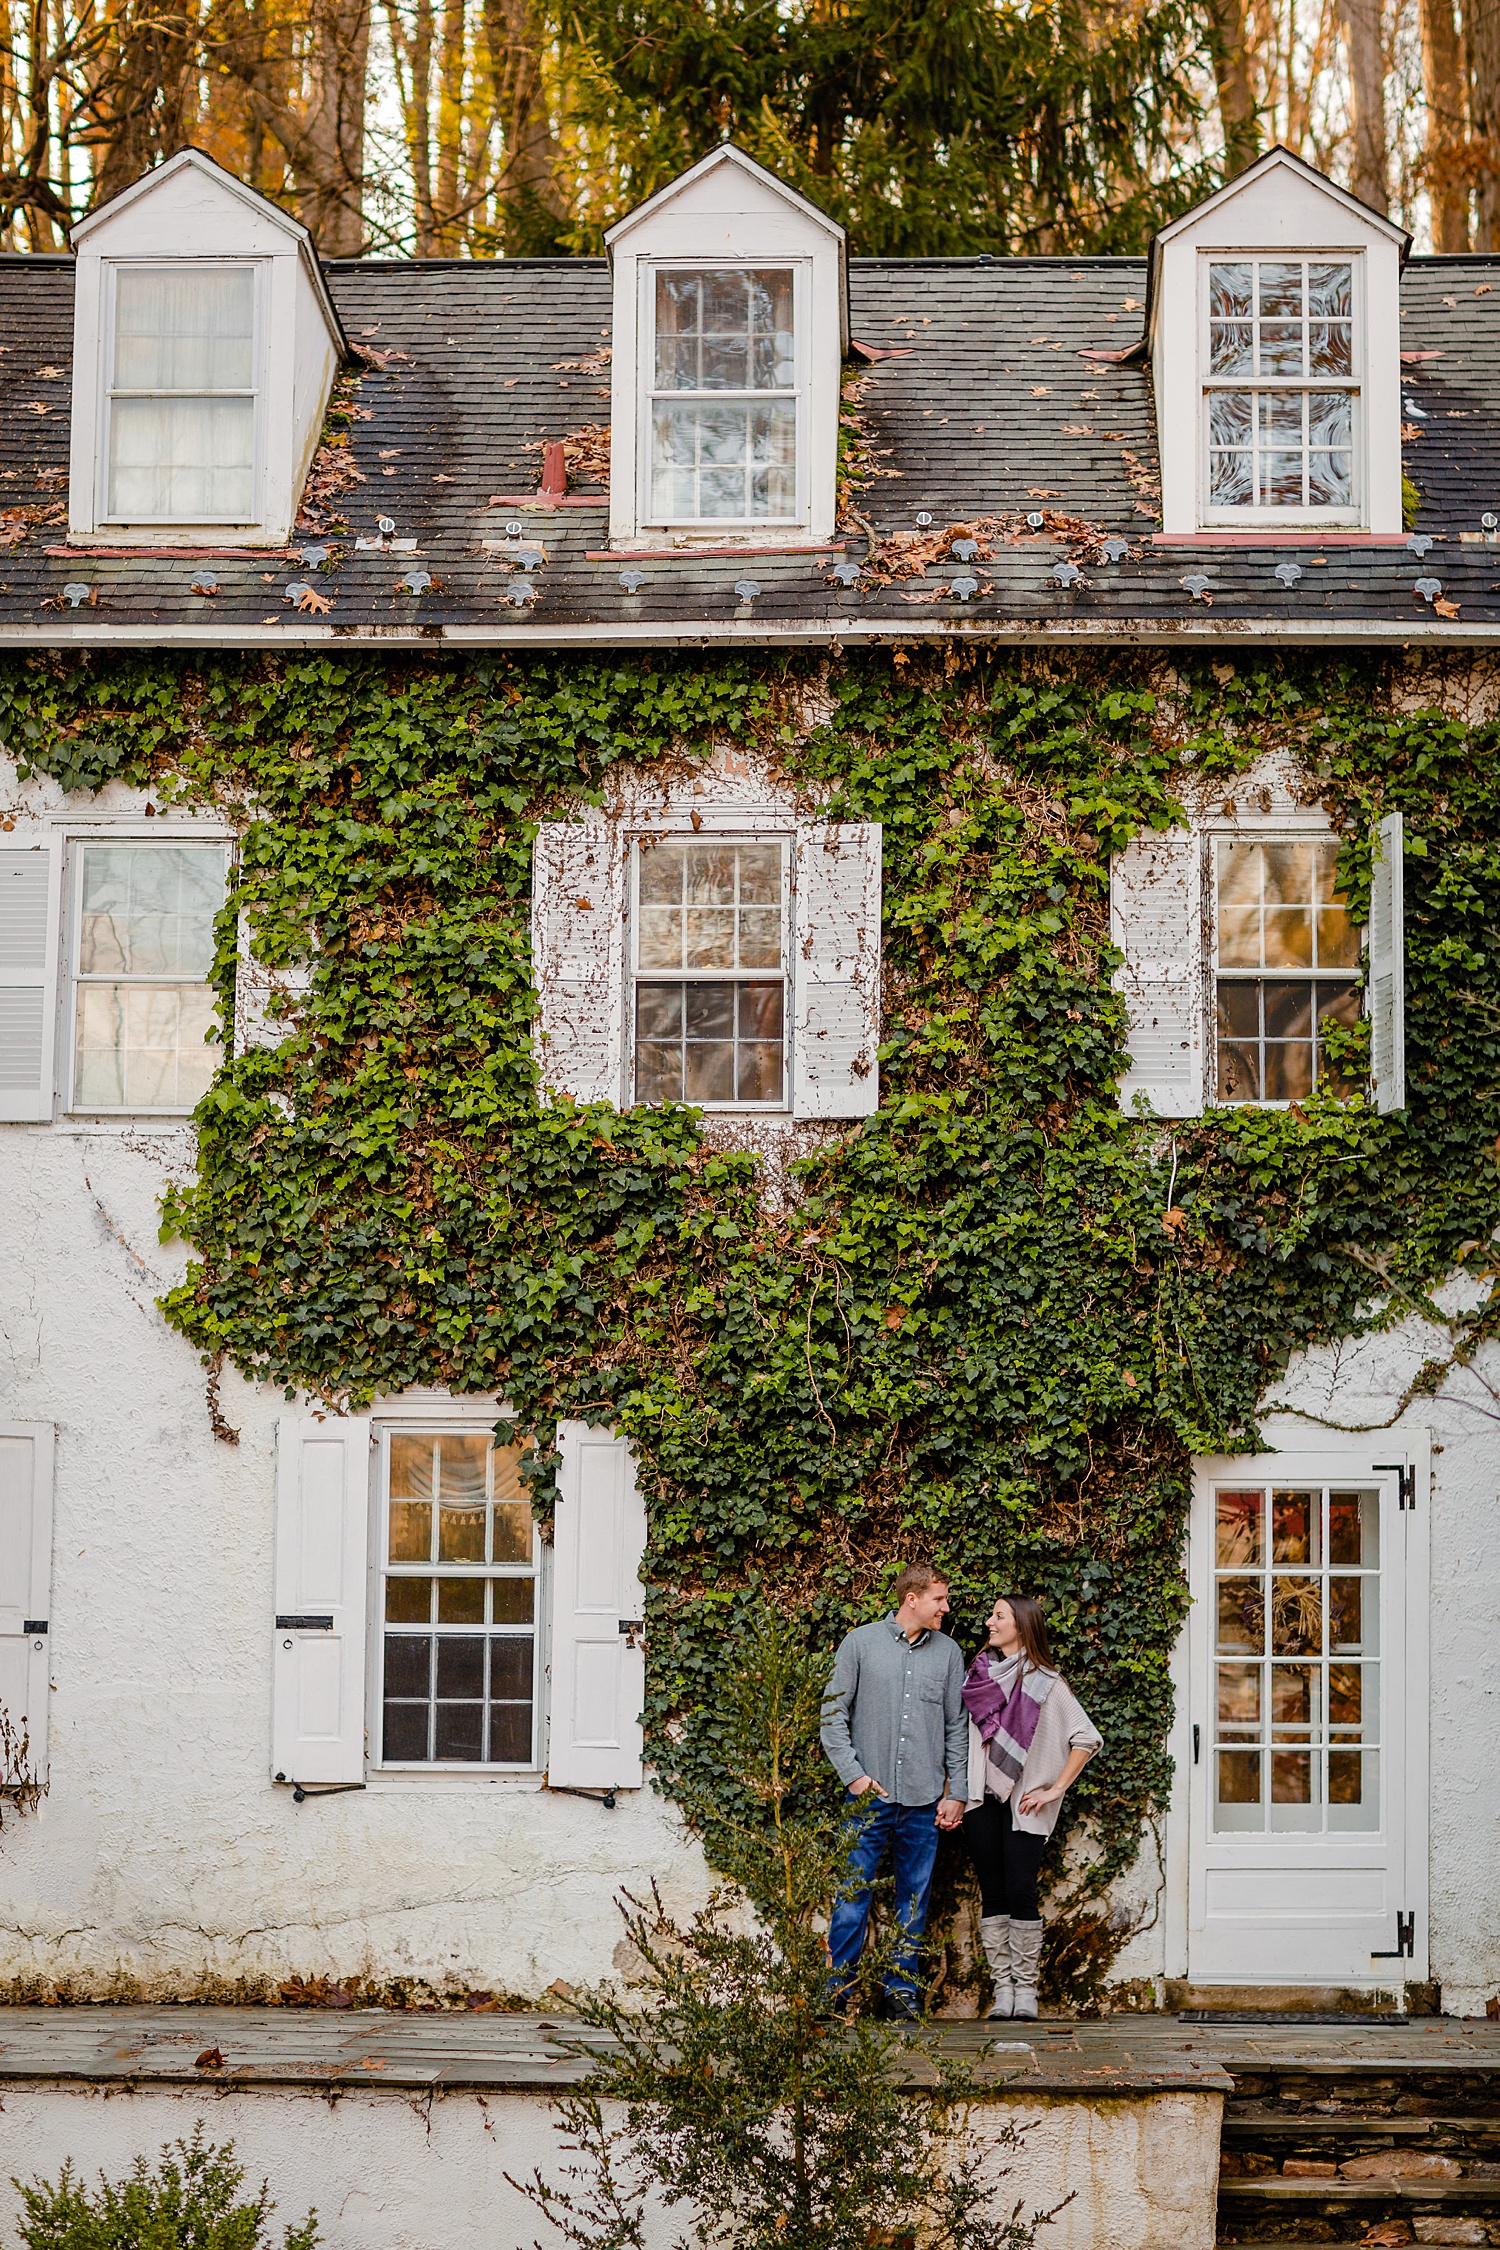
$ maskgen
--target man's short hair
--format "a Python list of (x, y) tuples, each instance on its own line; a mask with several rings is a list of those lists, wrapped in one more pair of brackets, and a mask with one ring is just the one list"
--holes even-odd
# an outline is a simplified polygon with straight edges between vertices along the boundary
[(906, 1565), (896, 1578), (892, 1590), (893, 1607), (899, 1609), (909, 1595), (923, 1593), (936, 1584), (947, 1586), (949, 1582), (945, 1574), (930, 1564), (918, 1562)]

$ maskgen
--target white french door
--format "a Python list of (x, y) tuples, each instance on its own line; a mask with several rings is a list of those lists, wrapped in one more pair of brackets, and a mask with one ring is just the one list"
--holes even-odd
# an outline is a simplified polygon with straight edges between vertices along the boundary
[(1427, 1446), (1406, 1436), (1358, 1449), (1205, 1460), (1196, 1464), (1190, 1548), (1193, 1604), (1189, 1631), (1191, 1748), (1188, 1974), (1193, 1983), (1394, 1986), (1426, 1977), (1426, 1586)]

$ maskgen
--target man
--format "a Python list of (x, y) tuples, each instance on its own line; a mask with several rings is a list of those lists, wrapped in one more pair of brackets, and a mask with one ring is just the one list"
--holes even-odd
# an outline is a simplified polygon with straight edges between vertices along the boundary
[(893, 1863), (899, 1933), (880, 2013), (913, 2021), (921, 2014), (916, 1972), (940, 1830), (960, 1826), (967, 1789), (968, 1727), (961, 1695), (964, 1667), (958, 1644), (939, 1630), (949, 1608), (947, 1582), (928, 1564), (912, 1564), (901, 1571), (893, 1586), (894, 1614), (849, 1632), (840, 1647), (822, 1706), (820, 1740), (849, 1796), (849, 1820), (856, 1825), (850, 1853), (851, 1887), (835, 1899), (828, 1939), (835, 2007), (840, 2007), (867, 1935), (872, 1883), (889, 1855)]

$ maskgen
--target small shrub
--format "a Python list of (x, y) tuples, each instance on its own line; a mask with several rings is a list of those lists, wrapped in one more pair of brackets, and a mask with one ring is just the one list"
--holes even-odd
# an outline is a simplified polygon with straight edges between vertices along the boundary
[[(253, 2200), (241, 2199), (245, 2170), (235, 2160), (233, 2143), (205, 2144), (201, 2121), (191, 2139), (163, 2147), (155, 2173), (141, 2155), (127, 2178), (113, 2183), (101, 2174), (97, 2193), (85, 2188), (68, 2162), (57, 2182), (12, 2180), (22, 2198), (24, 2213), (18, 2232), (28, 2250), (260, 2250), (271, 2241), (268, 2225), (274, 2207), (266, 2182)], [(310, 2211), (302, 2226), (285, 2230), (282, 2250), (313, 2250), (318, 2240), (315, 2212)]]

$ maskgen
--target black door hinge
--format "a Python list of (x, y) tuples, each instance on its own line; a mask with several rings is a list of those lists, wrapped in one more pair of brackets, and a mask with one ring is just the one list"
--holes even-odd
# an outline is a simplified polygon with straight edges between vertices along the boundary
[(1402, 1510), (1416, 1510), (1416, 1473), (1414, 1467), (1405, 1463), (1372, 1463), (1372, 1471), (1397, 1473), (1399, 1479), (1398, 1496), (1398, 1508)]
[(1415, 1912), (1404, 1913), (1398, 1910), (1396, 1918), (1396, 1948), (1371, 1952), (1370, 1958), (1410, 1958), (1414, 1956), (1415, 1946)]

